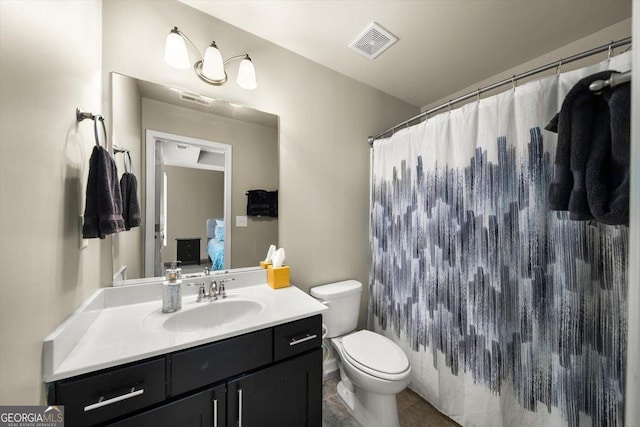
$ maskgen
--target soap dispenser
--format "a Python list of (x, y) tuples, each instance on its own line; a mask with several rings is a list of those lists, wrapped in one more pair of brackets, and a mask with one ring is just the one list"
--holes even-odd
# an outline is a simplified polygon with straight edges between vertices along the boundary
[(182, 303), (180, 287), (182, 282), (179, 278), (181, 269), (177, 268), (177, 262), (172, 262), (171, 268), (166, 270), (166, 279), (163, 284), (162, 313), (169, 313), (177, 311), (181, 309), (181, 301)]

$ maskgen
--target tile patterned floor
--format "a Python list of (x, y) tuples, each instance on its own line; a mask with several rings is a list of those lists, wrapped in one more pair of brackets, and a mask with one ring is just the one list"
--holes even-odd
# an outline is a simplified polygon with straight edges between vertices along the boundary
[[(445, 416), (414, 392), (408, 388), (397, 395), (397, 401), (400, 423), (401, 427), (459, 427), (459, 425)], [(351, 415), (338, 396), (336, 390), (338, 379), (334, 377), (326, 380), (323, 385), (323, 427), (368, 427), (366, 426), (361, 426)]]

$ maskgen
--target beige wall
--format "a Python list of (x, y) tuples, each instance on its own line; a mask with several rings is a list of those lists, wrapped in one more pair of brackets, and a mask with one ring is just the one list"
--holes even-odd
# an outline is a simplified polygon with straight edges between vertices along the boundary
[[(285, 248), (292, 273), (292, 281), (305, 290), (314, 285), (351, 278), (367, 283), (369, 266), (368, 220), (369, 216), (369, 148), (366, 137), (418, 112), (418, 108), (366, 86), (246, 32), (177, 2), (117, 1), (104, 1), (103, 14), (103, 57), (104, 73), (114, 71), (142, 79), (186, 88), (204, 95), (236, 102), (278, 115), (280, 119), (279, 138), (279, 245)], [(238, 63), (229, 64), (228, 71), (230, 82), (217, 88), (201, 82), (191, 70), (175, 70), (163, 62), (164, 39), (173, 26), (178, 26), (202, 49), (215, 39), (225, 58), (248, 51), (255, 63), (259, 88), (253, 91), (242, 90), (234, 82)], [(368, 296), (365, 292), (361, 309), (360, 326), (365, 325)], [(266, 248), (255, 248), (262, 256)]]
[[(143, 162), (142, 125), (142, 98), (135, 80), (116, 74), (110, 76), (112, 89), (110, 122), (112, 127), (112, 142), (119, 147), (130, 150), (133, 171), (138, 183), (138, 191), (137, 195), (141, 211), (142, 218), (144, 218), (144, 205), (143, 194), (140, 187), (144, 182), (144, 176), (142, 166)], [(144, 237), (142, 225), (113, 236), (113, 267), (116, 272), (121, 266), (126, 266), (126, 278), (130, 279), (144, 277), (143, 261), (144, 257)], [(125, 154), (117, 154), (115, 157), (120, 177), (125, 170)]]
[[(178, 260), (176, 238), (201, 237), (200, 259), (207, 259), (206, 247), (207, 243), (207, 237), (206, 220), (210, 218), (222, 218), (224, 214), (224, 172), (188, 168), (173, 166), (165, 166), (165, 172), (167, 176), (167, 193), (169, 202), (167, 206), (167, 247), (163, 248), (163, 263)], [(210, 266), (209, 261), (202, 266)]]
[[(293, 281), (304, 289), (330, 281), (352, 278), (367, 283), (369, 266), (368, 221), (369, 150), (365, 138), (417, 113), (418, 109), (179, 3), (162, 1), (112, 1), (98, 2), (0, 1), (0, 272), (0, 404), (36, 404), (44, 401), (40, 367), (42, 340), (111, 274), (111, 250), (95, 239), (80, 250), (77, 218), (83, 211), (88, 158), (94, 142), (90, 123), (75, 124), (74, 115), (76, 105), (93, 112), (101, 109), (100, 91), (108, 96), (110, 84), (101, 85), (100, 39), (102, 31), (102, 76), (114, 71), (163, 84), (173, 84), (211, 96), (239, 102), (280, 116), (280, 221), (279, 243), (286, 248)], [(244, 91), (233, 84), (237, 64), (229, 66), (230, 84), (216, 88), (200, 82), (191, 70), (178, 71), (167, 66), (162, 60), (165, 36), (172, 26), (178, 25), (202, 48), (215, 38), (225, 57), (248, 51), (254, 60), (260, 87), (255, 91)], [(361, 326), (366, 310), (366, 295), (361, 312)]]
[[(440, 105), (458, 97), (494, 83), (507, 79), (513, 76), (571, 56), (611, 42), (631, 36), (631, 18), (629, 18), (553, 51), (495, 75), (472, 84), (442, 99), (433, 102), (421, 108), (421, 112)], [(607, 59), (607, 52), (561, 66), (562, 71), (574, 70)], [(557, 71), (553, 69), (519, 81), (519, 84), (553, 74)], [(486, 93), (481, 96), (486, 97), (505, 90), (507, 86)], [(615, 54), (626, 50), (629, 46), (616, 49)], [(455, 107), (462, 105), (457, 103)]]
[(88, 160), (94, 145), (92, 123), (87, 121), (75, 125), (75, 110), (77, 106), (96, 113), (101, 111), (101, 6), (100, 2), (0, 1), (0, 333), (0, 404), (39, 404), (45, 400), (41, 368), (42, 342), (71, 312), (99, 286), (101, 243), (98, 239), (89, 240), (86, 248), (80, 249), (79, 216), (83, 214)]
[[(278, 238), (278, 220), (248, 218), (248, 227), (235, 227), (235, 215), (246, 215), (246, 191), (252, 189), (278, 190), (278, 130), (273, 128), (189, 109), (149, 99), (143, 98), (142, 105), (143, 129), (159, 131), (232, 145), (231, 234), (231, 267), (245, 267), (255, 265), (265, 256), (269, 244), (276, 243)], [(198, 193), (190, 192), (193, 197), (198, 197)]]

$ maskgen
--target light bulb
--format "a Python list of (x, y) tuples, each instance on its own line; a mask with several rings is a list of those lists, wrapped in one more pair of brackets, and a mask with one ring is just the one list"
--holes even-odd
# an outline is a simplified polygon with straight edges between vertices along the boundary
[(245, 89), (252, 90), (257, 88), (257, 83), (256, 78), (255, 69), (249, 56), (247, 54), (240, 64), (236, 81), (239, 86)]
[(225, 80), (225, 74), (222, 56), (215, 43), (216, 42), (212, 42), (210, 46), (206, 49), (203, 62), (202, 69), (202, 73), (206, 78), (217, 81)]
[(179, 33), (177, 27), (174, 27), (167, 37), (165, 45), (165, 54), (164, 58), (165, 62), (175, 68), (182, 69), (186, 69), (190, 67), (187, 49), (184, 39)]

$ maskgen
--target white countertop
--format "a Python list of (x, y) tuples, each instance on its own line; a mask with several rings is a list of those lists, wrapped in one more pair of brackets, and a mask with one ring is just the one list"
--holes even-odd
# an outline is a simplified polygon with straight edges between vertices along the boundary
[[(262, 306), (259, 312), (225, 325), (185, 332), (168, 331), (161, 325), (171, 316), (201, 307), (205, 304), (218, 304), (214, 302), (195, 303), (197, 286), (182, 285), (182, 310), (175, 313), (161, 313), (161, 284), (145, 284), (114, 288), (104, 288), (97, 291), (61, 325), (45, 339), (43, 350), (43, 378), (46, 383), (163, 354), (239, 335), (318, 314), (329, 308), (294, 286), (275, 290), (266, 285), (266, 276), (264, 270), (236, 275), (236, 281), (226, 284), (228, 297), (222, 302), (240, 299), (259, 302)], [(199, 279), (184, 280), (184, 282), (203, 282)]]

